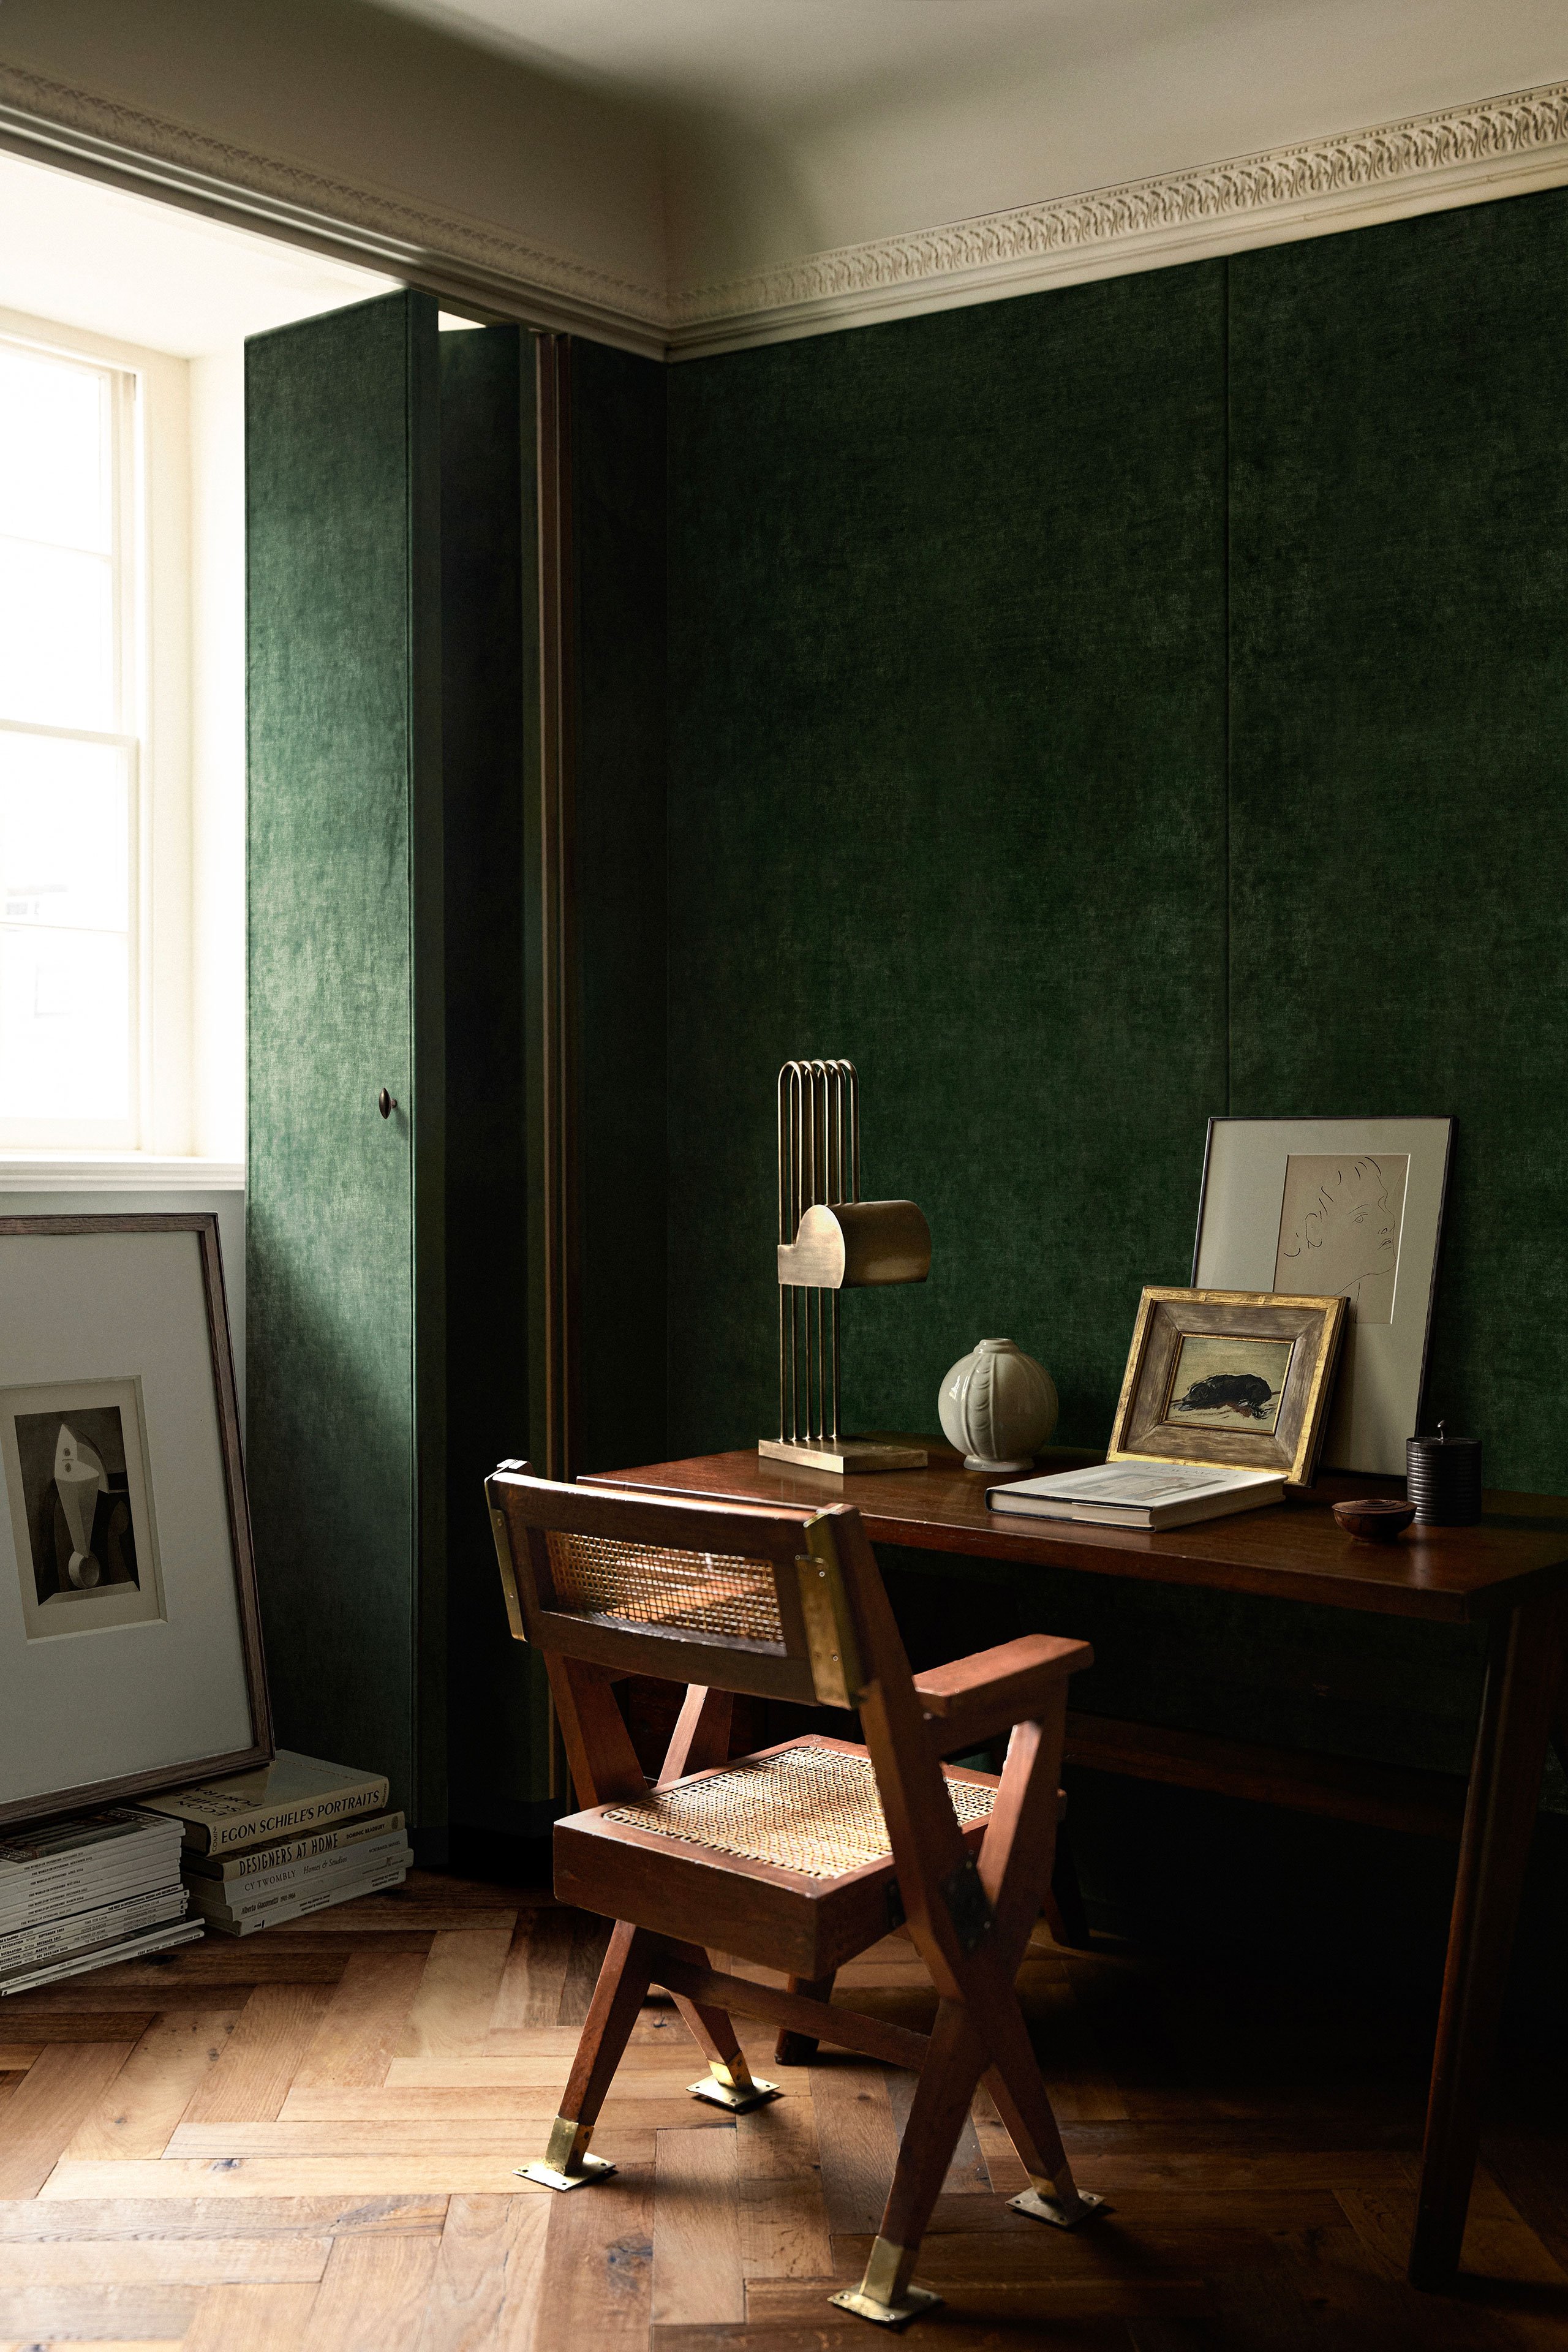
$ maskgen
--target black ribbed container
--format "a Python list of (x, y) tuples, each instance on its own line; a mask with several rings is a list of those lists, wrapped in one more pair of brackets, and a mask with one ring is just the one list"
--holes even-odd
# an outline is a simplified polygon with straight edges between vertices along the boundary
[(1407, 1496), (1415, 1507), (1415, 1524), (1428, 1526), (1463, 1526), (1479, 1522), (1482, 1510), (1481, 1442), (1478, 1439), (1448, 1439), (1444, 1423), (1439, 1423), (1436, 1436), (1415, 1436), (1406, 1441)]

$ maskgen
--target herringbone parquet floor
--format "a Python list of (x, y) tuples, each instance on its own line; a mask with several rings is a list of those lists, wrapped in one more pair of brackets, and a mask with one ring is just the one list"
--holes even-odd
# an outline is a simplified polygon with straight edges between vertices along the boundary
[[(622, 2168), (615, 2180), (561, 2198), (518, 2180), (512, 2168), (542, 2148), (596, 1970), (603, 1930), (542, 1895), (416, 1873), (402, 1890), (237, 1943), (217, 1940), (16, 1998), (0, 2009), (0, 2340), (17, 2347), (225, 2352), (828, 2352), (877, 2340), (824, 2298), (862, 2267), (909, 2100), (909, 2079), (832, 2052), (807, 2070), (775, 2069), (766, 2032), (747, 2036), (754, 2063), (783, 2080), (787, 2097), (736, 2124), (684, 2095), (701, 2066), (671, 2008), (647, 2007), (595, 2144)], [(999, 2126), (978, 2109), (957, 2154), (918, 2275), (948, 2299), (910, 2343), (1125, 2352), (1442, 2352), (1568, 2344), (1568, 2189), (1564, 2133), (1513, 2126), (1494, 2135), (1466, 2247), (1469, 2275), (1455, 2299), (1415, 2296), (1401, 2279), (1419, 2133), (1425, 2026), (1396, 1999), (1257, 1986), (1254, 1972), (1054, 1948), (1041, 1929), (1023, 1974), (1027, 2005), (1080, 2180), (1111, 2199), (1113, 2214), (1070, 2238), (1023, 2220), (1000, 2201), (1024, 2180)], [(845, 1976), (858, 2000), (915, 2021), (930, 1997), (912, 1946), (893, 1937)]]

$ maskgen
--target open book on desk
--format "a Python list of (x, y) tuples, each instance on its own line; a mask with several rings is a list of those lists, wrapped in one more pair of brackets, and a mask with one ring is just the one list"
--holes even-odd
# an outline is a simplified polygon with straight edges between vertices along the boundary
[(1226, 1466), (1121, 1458), (1097, 1467), (1045, 1475), (986, 1489), (986, 1507), (992, 1511), (1151, 1530), (1181, 1526), (1272, 1504), (1281, 1499), (1286, 1481), (1283, 1473), (1238, 1469)]

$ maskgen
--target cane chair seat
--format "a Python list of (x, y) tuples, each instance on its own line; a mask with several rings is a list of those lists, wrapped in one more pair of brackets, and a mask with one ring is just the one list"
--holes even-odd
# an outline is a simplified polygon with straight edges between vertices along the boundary
[[(759, 1862), (826, 1881), (891, 1858), (891, 1847), (870, 1759), (864, 1750), (807, 1739), (653, 1790), (647, 1799), (607, 1810), (607, 1819), (715, 1853)], [(947, 1793), (960, 1824), (988, 1820), (994, 1801), (995, 1783), (949, 1778)]]
[[(588, 1809), (556, 1823), (556, 1891), (562, 1899), (593, 1910), (614, 1897), (613, 1915), (668, 1933), (700, 1917), (708, 1923), (705, 1942), (805, 1978), (821, 1978), (898, 1923), (903, 1916), (891, 1847), (868, 1752), (860, 1745), (812, 1735), (670, 1783), (641, 1798)], [(977, 1854), (1000, 1784), (994, 1776), (950, 1765), (942, 1773), (964, 1845)]]

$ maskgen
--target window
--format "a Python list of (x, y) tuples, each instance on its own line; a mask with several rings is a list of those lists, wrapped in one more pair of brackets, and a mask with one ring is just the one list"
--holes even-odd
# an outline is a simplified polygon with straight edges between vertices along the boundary
[(0, 341), (0, 1142), (134, 1146), (141, 1129), (136, 1045), (140, 1003), (139, 858), (141, 740), (137, 381), (131, 373)]
[[(0, 1152), (192, 1153), (200, 1129), (193, 1081), (191, 514), (193, 467), (190, 362), (73, 329), (0, 311)], [(207, 581), (231, 627), (224, 579)], [(237, 409), (218, 437), (240, 445)], [(225, 750), (222, 789), (240, 795)], [(215, 901), (230, 916), (226, 872)], [(225, 558), (238, 565), (241, 527)]]

